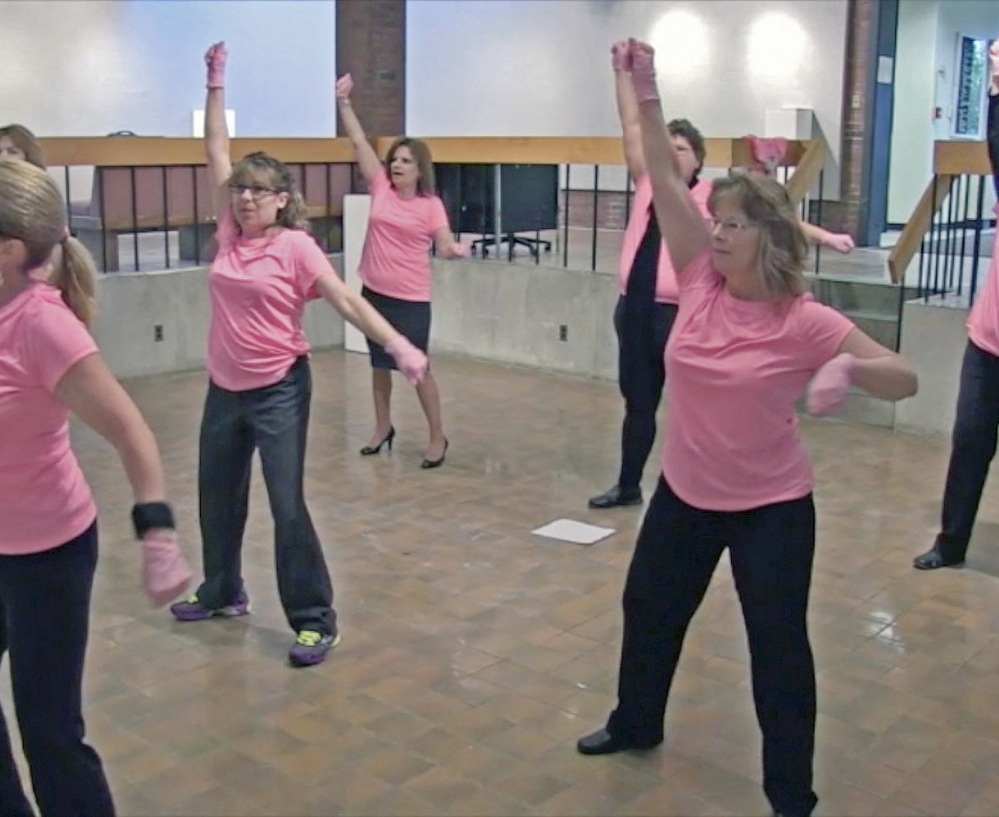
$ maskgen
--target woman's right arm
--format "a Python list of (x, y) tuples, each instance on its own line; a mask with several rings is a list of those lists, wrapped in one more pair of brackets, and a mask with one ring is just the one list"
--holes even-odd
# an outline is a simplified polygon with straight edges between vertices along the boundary
[(640, 117), (643, 150), (646, 168), (653, 192), (653, 201), (658, 222), (675, 269), (679, 275), (710, 245), (710, 234), (707, 223), (699, 211), (679, 171), (678, 158), (667, 128), (659, 97), (654, 66), (654, 52), (651, 46), (630, 39), (629, 49), (632, 65), (632, 79)]
[(612, 67), (614, 72), (616, 101), (622, 132), (623, 151), (626, 164), (633, 179), (637, 179), (645, 174), (646, 170), (642, 143), (642, 132), (639, 111), (631, 76), (631, 66), (628, 41), (618, 41), (612, 47)]
[(228, 184), (232, 169), (230, 155), (229, 137), (225, 115), (224, 78), (227, 52), (223, 41), (210, 46), (205, 56), (207, 71), (207, 95), (205, 111), (204, 139), (209, 177), (213, 191), (213, 199), (216, 219), (220, 218), (230, 204)]
[(335, 86), (335, 90), (338, 112), (345, 131), (354, 148), (359, 168), (362, 176), (369, 188), (375, 176), (384, 172), (383, 166), (374, 149), (369, 142), (361, 124), (351, 104), (350, 96), (353, 86), (352, 76), (348, 73), (338, 79)]

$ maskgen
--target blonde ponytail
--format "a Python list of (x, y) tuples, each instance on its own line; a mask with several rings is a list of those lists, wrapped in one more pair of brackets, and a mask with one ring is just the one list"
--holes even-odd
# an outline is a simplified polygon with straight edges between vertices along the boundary
[(82, 243), (75, 238), (67, 237), (57, 247), (52, 268), (48, 277), (49, 283), (58, 288), (64, 301), (71, 310), (86, 326), (90, 326), (96, 314), (95, 281), (96, 268), (91, 255)]

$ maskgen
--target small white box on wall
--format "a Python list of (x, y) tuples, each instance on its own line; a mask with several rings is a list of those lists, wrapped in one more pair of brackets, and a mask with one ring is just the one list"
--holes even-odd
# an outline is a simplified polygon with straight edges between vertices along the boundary
[[(205, 111), (202, 109), (196, 109), (192, 111), (192, 136), (196, 138), (203, 138), (204, 132)], [(228, 132), (228, 136), (233, 137), (236, 135), (235, 124), (235, 113), (234, 109), (226, 109), (225, 114)]]
[(813, 138), (814, 130), (814, 110), (810, 108), (786, 108), (782, 109), (769, 109), (764, 112), (764, 131), (762, 136), (770, 138), (779, 137), (796, 140), (809, 140)]

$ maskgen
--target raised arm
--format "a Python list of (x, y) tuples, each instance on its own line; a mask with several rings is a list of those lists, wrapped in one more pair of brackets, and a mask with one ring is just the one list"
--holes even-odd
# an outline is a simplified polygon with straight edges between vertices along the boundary
[(663, 237), (678, 275), (682, 273), (693, 260), (709, 246), (710, 234), (707, 223), (698, 210), (680, 173), (678, 158), (667, 128), (659, 97), (654, 66), (654, 50), (647, 44), (630, 39), (629, 48), (632, 65), (632, 80), (640, 116), (642, 144), (646, 167), (653, 192), (653, 203)]
[(991, 45), (989, 52), (990, 82), (988, 105), (987, 130), (987, 144), (996, 192), (999, 197), (999, 39)]
[(616, 101), (622, 132), (623, 150), (627, 167), (632, 177), (636, 179), (644, 175), (646, 171), (642, 142), (641, 124), (639, 117), (639, 111), (631, 76), (631, 65), (628, 41), (618, 41), (612, 47), (612, 67), (614, 72)]
[(205, 110), (204, 139), (209, 177), (213, 191), (213, 199), (216, 218), (220, 218), (229, 204), (230, 199), (227, 186), (231, 173), (229, 137), (225, 115), (224, 78), (227, 52), (223, 41), (210, 46), (205, 56), (207, 71), (207, 96)]
[(369, 186), (377, 174), (384, 172), (384, 168), (374, 149), (369, 142), (361, 124), (352, 106), (350, 97), (353, 87), (353, 81), (349, 72), (338, 79), (335, 86), (335, 92), (339, 117), (344, 129), (354, 148), (359, 168), (363, 178)]

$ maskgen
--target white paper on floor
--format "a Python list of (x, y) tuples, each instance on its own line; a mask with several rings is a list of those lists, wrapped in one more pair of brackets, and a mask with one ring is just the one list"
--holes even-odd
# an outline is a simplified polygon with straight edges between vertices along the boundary
[(533, 534), (548, 538), (584, 545), (591, 545), (617, 532), (612, 528), (601, 527), (565, 518), (560, 518), (532, 531)]

